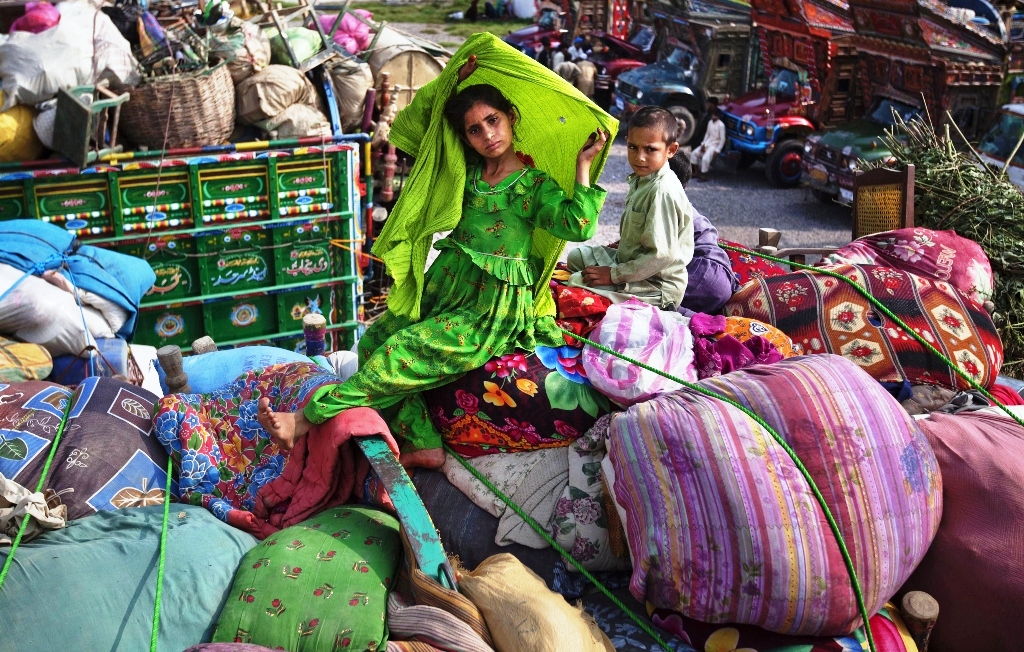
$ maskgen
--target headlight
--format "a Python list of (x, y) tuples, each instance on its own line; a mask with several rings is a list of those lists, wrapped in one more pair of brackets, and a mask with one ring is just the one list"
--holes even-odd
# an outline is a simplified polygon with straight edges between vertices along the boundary
[(755, 132), (755, 127), (750, 124), (745, 124), (743, 128), (744, 133), (748, 136), (753, 136)]
[(636, 99), (642, 99), (643, 95), (643, 93), (641, 90), (637, 90), (636, 93)]
[(855, 171), (857, 168), (857, 157), (851, 157), (847, 159), (847, 166), (850, 171)]
[(614, 83), (614, 87), (616, 91), (619, 89), (619, 83), (620, 83), (618, 79), (616, 79)]
[(805, 153), (810, 154), (813, 148), (813, 144), (809, 141), (805, 141), (804, 148)]

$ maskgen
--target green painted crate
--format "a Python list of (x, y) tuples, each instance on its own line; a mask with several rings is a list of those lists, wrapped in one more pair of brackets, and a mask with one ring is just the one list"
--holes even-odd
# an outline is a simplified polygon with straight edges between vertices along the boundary
[(314, 223), (274, 228), (273, 233), (275, 276), (278, 285), (327, 280), (332, 277), (332, 248), (329, 242), (334, 222)]
[(39, 179), (34, 186), (35, 204), (38, 217), (44, 221), (66, 228), (80, 237), (114, 235), (114, 228), (110, 192), (110, 184), (106, 173), (74, 176), (58, 176), (51, 179)]
[(266, 220), (272, 218), (270, 207), (270, 186), (266, 161), (260, 160), (219, 164), (200, 167), (198, 174), (199, 199), (203, 225), (208, 225), (230, 221), (236, 222)]
[(191, 228), (193, 224), (190, 176), (187, 169), (173, 168), (158, 173), (152, 170), (118, 173), (116, 191), (119, 201), (116, 218), (120, 223), (125, 234), (153, 231)]
[(116, 246), (117, 251), (145, 259), (156, 273), (156, 283), (143, 299), (143, 304), (197, 296), (201, 294), (199, 263), (196, 253), (196, 242), (191, 235), (153, 237), (147, 242)]
[(190, 347), (193, 341), (204, 335), (203, 310), (200, 304), (189, 305), (169, 308), (144, 309), (140, 311), (134, 342), (138, 344), (160, 347), (173, 344), (185, 348)]
[(216, 234), (197, 237), (201, 286), (204, 294), (239, 293), (275, 285), (274, 258), (271, 233), (259, 227), (247, 227)]
[(278, 216), (285, 217), (313, 214), (325, 214), (334, 210), (331, 187), (331, 180), (334, 173), (334, 158), (303, 157), (294, 159), (281, 159), (277, 162), (275, 179), (277, 188)]
[(265, 295), (254, 295), (240, 299), (230, 298), (203, 304), (202, 308), (205, 334), (213, 338), (215, 342), (225, 342), (254, 339), (262, 339), (278, 333), (277, 306), (274, 296)]
[(337, 323), (336, 299), (335, 286), (324, 286), (326, 287), (311, 288), (287, 291), (276, 295), (277, 304), (279, 333), (287, 333), (302, 329), (302, 320), (304, 316), (316, 310), (322, 313), (327, 320), (328, 326)]
[(0, 221), (12, 219), (22, 219), (30, 217), (28, 210), (28, 204), (26, 198), (26, 189), (23, 181), (19, 181), (0, 183)]

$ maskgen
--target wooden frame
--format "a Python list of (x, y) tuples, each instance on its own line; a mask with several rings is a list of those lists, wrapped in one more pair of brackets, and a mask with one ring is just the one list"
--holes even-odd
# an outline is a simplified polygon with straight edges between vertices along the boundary
[[(866, 235), (884, 231), (914, 227), (914, 166), (909, 164), (905, 170), (899, 171), (880, 168), (862, 172), (854, 177), (853, 192), (853, 224), (851, 241)], [(902, 193), (895, 208), (897, 212), (891, 216), (891, 224), (881, 224), (890, 220), (889, 216), (877, 214), (887, 208), (876, 205), (865, 206), (861, 197), (861, 189), (884, 186), (899, 186)], [(884, 225), (887, 228), (878, 228)]]

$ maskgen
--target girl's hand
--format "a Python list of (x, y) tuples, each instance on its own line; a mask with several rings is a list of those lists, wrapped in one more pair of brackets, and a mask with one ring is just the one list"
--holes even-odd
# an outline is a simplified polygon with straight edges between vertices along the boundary
[(599, 128), (596, 133), (592, 133), (578, 155), (577, 162), (587, 164), (591, 163), (602, 150), (608, 139), (608, 133)]
[(477, 69), (477, 59), (476, 55), (470, 55), (468, 61), (459, 69), (458, 78), (458, 83), (462, 82), (472, 74)]

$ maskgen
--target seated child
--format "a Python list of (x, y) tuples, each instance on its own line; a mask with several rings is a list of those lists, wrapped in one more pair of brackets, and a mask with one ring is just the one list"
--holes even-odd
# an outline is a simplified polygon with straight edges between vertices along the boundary
[[(693, 258), (687, 266), (688, 280), (686, 292), (679, 311), (684, 314), (695, 313), (718, 314), (740, 286), (733, 273), (728, 254), (718, 244), (719, 236), (717, 230), (705, 216), (694, 210), (693, 218), (694, 240), (694, 251)], [(678, 154), (669, 160), (669, 166), (679, 179), (684, 190), (692, 176), (692, 165), (683, 155)]]
[(674, 116), (664, 108), (649, 105), (637, 111), (629, 121), (627, 135), (628, 161), (634, 173), (628, 179), (630, 187), (626, 197), (624, 212), (620, 222), (620, 240), (617, 249), (605, 246), (583, 246), (569, 253), (566, 266), (572, 274), (568, 284), (587, 287), (617, 302), (626, 300), (631, 296), (665, 309), (675, 310), (683, 303), (688, 281), (687, 266), (694, 253), (693, 209), (678, 178), (667, 163), (676, 154), (678, 125)]

